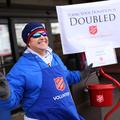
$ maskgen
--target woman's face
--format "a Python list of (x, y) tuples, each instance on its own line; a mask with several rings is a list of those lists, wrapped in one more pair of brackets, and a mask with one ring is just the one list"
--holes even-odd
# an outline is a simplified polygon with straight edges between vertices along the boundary
[(44, 31), (39, 31), (37, 32), (31, 36), (30, 40), (29, 41), (28, 45), (30, 48), (38, 53), (43, 52), (45, 52), (48, 47), (49, 42), (48, 39), (47, 33)]

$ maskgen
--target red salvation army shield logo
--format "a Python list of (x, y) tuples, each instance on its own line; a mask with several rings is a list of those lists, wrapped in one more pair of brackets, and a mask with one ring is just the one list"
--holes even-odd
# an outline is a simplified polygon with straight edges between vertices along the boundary
[(89, 26), (89, 30), (90, 34), (93, 34), (94, 35), (98, 32), (97, 27), (98, 26), (91, 25), (93, 26)]
[(56, 77), (58, 78), (54, 78), (55, 85), (57, 89), (63, 91), (65, 88), (65, 84), (63, 78), (64, 77)]
[(96, 98), (97, 102), (100, 103), (104, 102), (104, 96), (102, 95), (97, 95)]

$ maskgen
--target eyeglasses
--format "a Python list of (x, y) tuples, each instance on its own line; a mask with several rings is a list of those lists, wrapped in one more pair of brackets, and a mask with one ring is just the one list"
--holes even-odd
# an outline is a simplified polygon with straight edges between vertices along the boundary
[(43, 33), (36, 33), (31, 36), (31, 37), (36, 38), (38, 38), (42, 36), (47, 36), (47, 33), (45, 32), (41, 32)]

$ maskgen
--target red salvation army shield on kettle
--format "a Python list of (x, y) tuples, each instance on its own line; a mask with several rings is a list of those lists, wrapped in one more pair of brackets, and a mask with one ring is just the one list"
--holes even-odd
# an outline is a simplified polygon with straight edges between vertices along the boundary
[(63, 91), (65, 88), (65, 84), (63, 78), (64, 77), (56, 77), (58, 78), (54, 78), (55, 85), (57, 89), (58, 90), (59, 90)]

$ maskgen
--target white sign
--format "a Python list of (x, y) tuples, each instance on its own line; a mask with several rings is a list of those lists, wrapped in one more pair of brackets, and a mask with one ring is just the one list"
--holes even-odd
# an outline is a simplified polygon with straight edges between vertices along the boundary
[(114, 48), (111, 48), (113, 47), (109, 44), (106, 45), (108, 46), (104, 45), (92, 46), (87, 48), (86, 51), (86, 55), (87, 63), (89, 64), (93, 63), (93, 67), (103, 66), (112, 64), (116, 64), (117, 62), (117, 60)]
[(92, 44), (94, 46), (99, 45), (102, 43), (107, 44), (110, 42), (112, 42), (113, 46), (113, 48), (117, 48), (120, 47), (120, 1), (104, 1), (100, 2), (97, 2), (81, 4), (68, 5), (62, 6), (58, 6), (56, 7), (57, 9), (58, 18), (60, 30), (61, 40), (63, 51), (64, 54), (68, 54), (75, 53), (84, 52), (86, 47), (86, 45)]

